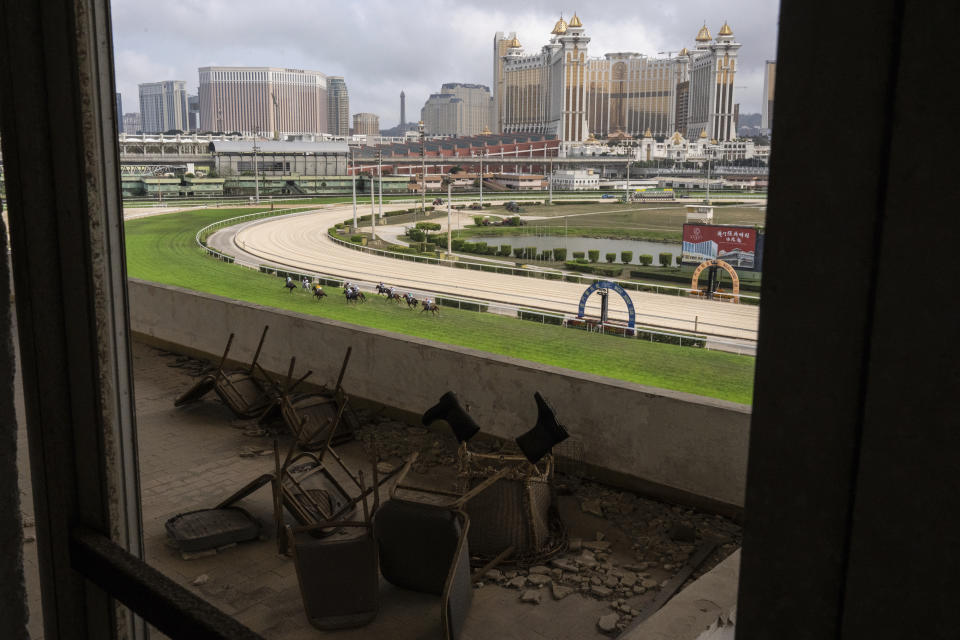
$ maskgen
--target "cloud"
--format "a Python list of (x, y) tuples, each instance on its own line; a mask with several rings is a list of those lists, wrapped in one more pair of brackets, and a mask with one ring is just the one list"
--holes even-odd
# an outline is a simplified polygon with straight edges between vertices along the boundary
[[(383, 128), (393, 126), (399, 119), (399, 92), (406, 91), (408, 120), (415, 120), (424, 101), (445, 82), (492, 83), (492, 40), (496, 31), (515, 31), (527, 51), (540, 50), (561, 12), (568, 19), (576, 8), (544, 0), (492, 0), (470, 3), (447, 0), (425, 0), (416, 5), (380, 0), (357, 2), (318, 0), (278, 0), (266, 3), (252, 0), (168, 0), (162, 7), (133, 0), (115, 0), (112, 6), (117, 85), (128, 111), (136, 110), (138, 83), (176, 79), (185, 81), (192, 94), (198, 85), (197, 67), (212, 65), (270, 66), (311, 69), (345, 77), (350, 97), (350, 113), (365, 111), (379, 114)], [(720, 10), (710, 0), (642, 5), (634, 1), (614, 0), (581, 7), (578, 13), (591, 40), (588, 51), (593, 57), (616, 51), (633, 51), (650, 55), (692, 46), (694, 34), (705, 20), (714, 34), (726, 19), (743, 45), (738, 82), (742, 112), (759, 112), (763, 61), (775, 55), (778, 4), (769, 0), (732, 0)]]

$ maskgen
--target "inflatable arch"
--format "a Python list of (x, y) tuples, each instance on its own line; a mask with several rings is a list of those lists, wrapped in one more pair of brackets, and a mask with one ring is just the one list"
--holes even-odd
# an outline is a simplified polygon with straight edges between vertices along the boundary
[(585, 306), (590, 295), (600, 289), (605, 289), (612, 290), (619, 294), (626, 304), (628, 311), (628, 328), (635, 328), (635, 310), (631, 299), (627, 293), (620, 285), (610, 281), (605, 281), (601, 280), (594, 283), (586, 289), (581, 298), (578, 311), (578, 318), (583, 318), (585, 314)]
[(707, 260), (699, 265), (693, 273), (692, 277), (691, 288), (698, 291), (698, 282), (700, 275), (704, 269), (714, 265), (721, 267), (730, 275), (732, 283), (732, 293), (734, 302), (739, 302), (739, 278), (736, 272), (727, 262), (720, 260)]

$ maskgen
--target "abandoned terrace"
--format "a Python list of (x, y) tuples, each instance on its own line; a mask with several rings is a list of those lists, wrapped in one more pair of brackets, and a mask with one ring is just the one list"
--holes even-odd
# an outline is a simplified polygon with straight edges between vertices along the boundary
[[(203, 553), (183, 554), (172, 545), (164, 524), (176, 514), (212, 507), (257, 477), (274, 470), (274, 437), (285, 453), (293, 440), (283, 429), (261, 429), (255, 420), (237, 419), (213, 392), (195, 404), (174, 408), (174, 401), (211, 363), (137, 342), (134, 351), (134, 362), (144, 536), (147, 563), (267, 638), (442, 638), (438, 598), (392, 586), (380, 577), (380, 611), (372, 623), (352, 630), (318, 631), (307, 620), (292, 558), (279, 554), (272, 526), (272, 496), (268, 485), (238, 503), (264, 525), (261, 539)], [(674, 627), (696, 613), (693, 629), (672, 637), (695, 637), (711, 623), (728, 616), (735, 600), (738, 553), (720, 567), (693, 604), (684, 592), (658, 614), (647, 618), (680, 583), (685, 588), (740, 547), (740, 527), (728, 518), (652, 499), (596, 481), (575, 454), (581, 435), (572, 430), (574, 458), (559, 466), (557, 504), (568, 535), (568, 549), (541, 563), (524, 567), (506, 563), (479, 576), (473, 588), (473, 602), (462, 631), (462, 638), (535, 638), (641, 637), (655, 629)], [(356, 413), (361, 422), (355, 440), (335, 447), (350, 468), (369, 467), (371, 451), (377, 451), (380, 471), (396, 469), (414, 450), (420, 454), (408, 477), (413, 484), (451, 489), (455, 481), (457, 442), (443, 421), (427, 430), (414, 415), (359, 401)], [(43, 638), (34, 538), (25, 431), (21, 423), (19, 452), (31, 638)], [(483, 433), (472, 444), (481, 451), (497, 452), (509, 444)], [(386, 499), (392, 481), (386, 481), (380, 494)]]

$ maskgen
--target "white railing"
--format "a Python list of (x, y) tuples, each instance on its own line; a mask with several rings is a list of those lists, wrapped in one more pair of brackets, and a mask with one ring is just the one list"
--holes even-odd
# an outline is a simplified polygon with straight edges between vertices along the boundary
[[(390, 257), (396, 259), (440, 265), (449, 267), (531, 277), (569, 282), (588, 286), (601, 279), (618, 284), (626, 290), (645, 291), (681, 296), (700, 295), (700, 291), (692, 288), (612, 279), (597, 275), (583, 275), (579, 273), (545, 269), (541, 267), (532, 266), (525, 268), (517, 268), (492, 262), (486, 263), (444, 259), (372, 248), (362, 245), (358, 245), (338, 237), (328, 232), (328, 238), (340, 245), (363, 252)], [(739, 327), (706, 322), (700, 322), (698, 318), (694, 320), (695, 331), (704, 326), (741, 331), (746, 331)], [(721, 293), (714, 299), (718, 302), (734, 302), (734, 294)], [(648, 317), (676, 321), (685, 321), (680, 318), (637, 313)], [(759, 297), (742, 294), (736, 294), (738, 298), (759, 302)]]
[[(730, 352), (746, 355), (755, 355), (756, 342), (748, 339), (740, 340), (709, 335), (684, 333), (654, 326), (637, 325), (632, 329), (623, 324), (586, 321), (581, 328), (578, 322), (586, 320), (571, 315), (509, 304), (428, 292), (415, 288), (402, 288), (403, 293), (411, 293), (421, 303), (425, 297), (432, 299), (440, 306), (472, 311), (492, 313), (547, 324), (582, 329), (634, 339)], [(348, 279), (308, 270), (286, 270), (281, 267), (261, 265), (259, 270), (282, 277), (289, 276), (299, 283), (305, 278), (309, 279), (320, 277), (327, 286), (341, 287)], [(376, 284), (369, 281), (350, 279), (349, 283), (374, 297), (380, 297), (376, 292)]]

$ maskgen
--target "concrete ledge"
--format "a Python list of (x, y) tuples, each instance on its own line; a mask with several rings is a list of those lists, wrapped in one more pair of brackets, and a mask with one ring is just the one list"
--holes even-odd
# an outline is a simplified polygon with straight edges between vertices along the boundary
[(313, 382), (333, 384), (348, 345), (354, 350), (343, 385), (351, 395), (414, 414), (421, 414), (449, 389), (455, 390), (478, 423), (490, 434), (512, 439), (535, 424), (534, 390), (549, 400), (572, 435), (583, 442), (584, 461), (593, 468), (602, 468), (651, 494), (682, 500), (683, 496), (698, 497), (720, 511), (735, 512), (742, 509), (745, 486), (750, 406), (630, 383), (459, 347), (167, 286), (131, 279), (129, 283), (131, 330), (156, 344), (177, 345), (180, 351), (219, 359), (230, 332), (236, 333), (230, 359), (250, 361), (264, 324), (271, 326), (259, 362), (270, 371), (286, 374), (290, 356), (297, 356), (297, 371), (314, 370)]
[(649, 618), (619, 635), (617, 640), (733, 640), (740, 564), (740, 550), (738, 549), (710, 571), (681, 591)]

